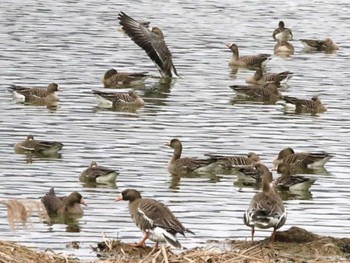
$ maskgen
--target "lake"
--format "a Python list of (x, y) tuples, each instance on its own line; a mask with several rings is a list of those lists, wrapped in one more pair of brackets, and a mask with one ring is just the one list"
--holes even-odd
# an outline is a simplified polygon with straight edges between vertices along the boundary
[[(144, 197), (154, 198), (167, 204), (184, 225), (197, 233), (178, 240), (186, 247), (204, 246), (207, 240), (250, 239), (250, 229), (243, 224), (242, 216), (257, 188), (244, 186), (238, 183), (234, 174), (221, 174), (184, 178), (173, 177), (167, 173), (167, 165), (173, 150), (163, 145), (175, 137), (183, 142), (183, 156), (200, 157), (207, 153), (236, 155), (255, 151), (269, 168), (280, 150), (289, 146), (298, 151), (327, 151), (335, 155), (323, 169), (309, 176), (318, 178), (306, 196), (292, 196), (284, 201), (289, 216), (281, 231), (296, 225), (321, 235), (344, 237), (350, 236), (350, 193), (349, 158), (350, 106), (349, 39), (350, 25), (348, 17), (350, 2), (343, 0), (334, 2), (324, 1), (194, 1), (103, 1), (26, 1), (20, 2), (4, 0), (0, 12), (1, 27), (0, 124), (0, 199), (27, 199), (38, 200), (53, 186), (58, 196), (79, 190), (87, 203), (85, 214), (76, 228), (72, 229), (63, 224), (47, 225), (34, 215), (27, 226), (19, 226), (14, 232), (9, 227), (5, 205), (0, 205), (0, 230), (4, 241), (13, 241), (42, 250), (49, 249), (85, 260), (96, 258), (90, 247), (103, 240), (103, 234), (110, 238), (119, 238), (126, 242), (137, 242), (143, 235), (131, 220), (126, 202), (115, 203), (113, 198), (126, 188), (135, 188), (141, 191)], [(271, 36), (280, 19), (293, 30), (295, 54), (287, 58), (273, 56), (267, 67), (268, 72), (293, 71), (295, 76), (282, 89), (283, 95), (307, 98), (317, 94), (328, 108), (326, 113), (315, 115), (285, 112), (283, 100), (273, 104), (266, 104), (236, 100), (236, 95), (228, 85), (241, 84), (255, 72), (244, 68), (233, 74), (227, 63), (232, 53), (224, 45), (233, 41), (239, 46), (241, 55), (273, 53), (274, 42)], [(162, 29), (180, 77), (167, 83), (157, 78), (159, 74), (155, 66), (142, 49), (132, 42), (129, 37), (119, 31), (117, 13), (122, 10), (135, 19), (148, 21)], [(154, 77), (146, 80), (144, 86), (134, 87), (147, 104), (134, 112), (99, 109), (91, 90), (103, 90), (101, 79), (105, 71), (113, 67), (121, 71), (147, 71)], [(6, 88), (11, 84), (34, 86), (46, 86), (54, 81), (63, 89), (58, 107), (53, 109), (16, 103)], [(14, 153), (13, 144), (24, 139), (30, 133), (38, 139), (59, 141), (64, 144), (60, 158), (32, 158)], [(88, 166), (93, 159), (101, 165), (116, 169), (120, 172), (116, 187), (86, 186), (78, 180), (80, 172)], [(336, 54), (306, 53), (298, 39), (332, 37), (341, 49)], [(271, 230), (256, 230), (256, 238), (261, 239), (270, 236)], [(65, 246), (74, 240), (80, 243), (80, 249), (76, 250)]]

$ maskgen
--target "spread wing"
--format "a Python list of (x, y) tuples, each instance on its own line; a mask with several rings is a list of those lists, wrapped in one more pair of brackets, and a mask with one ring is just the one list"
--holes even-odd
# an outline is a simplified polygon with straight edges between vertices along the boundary
[(172, 62), (172, 55), (165, 42), (162, 36), (151, 31), (141, 23), (135, 20), (129, 16), (122, 12), (120, 12), (118, 16), (119, 22), (123, 27), (127, 35), (139, 46), (144, 49), (148, 56), (154, 61), (158, 68), (162, 76), (167, 77), (172, 77), (172, 68), (177, 76), (176, 70)]

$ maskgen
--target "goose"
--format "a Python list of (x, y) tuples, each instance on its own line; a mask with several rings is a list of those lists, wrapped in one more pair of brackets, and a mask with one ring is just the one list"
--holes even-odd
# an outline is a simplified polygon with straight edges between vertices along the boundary
[(278, 167), (278, 171), (282, 174), (280, 177), (275, 180), (274, 185), (280, 189), (284, 190), (286, 189), (292, 191), (303, 191), (308, 190), (311, 186), (316, 180), (317, 179), (312, 178), (308, 178), (303, 176), (299, 176), (293, 175), (292, 177), (291, 170), (289, 164), (285, 163), (281, 163)]
[(219, 155), (207, 154), (205, 155), (210, 157), (210, 159), (211, 159), (219, 164), (223, 167), (228, 169), (233, 168), (238, 168), (248, 166), (253, 166), (258, 163), (260, 162), (260, 158), (257, 154), (253, 152), (249, 152), (246, 156), (231, 156)]
[(238, 171), (237, 177), (238, 179), (247, 183), (258, 183), (262, 181), (262, 176), (264, 172), (265, 171), (269, 169), (263, 164), (261, 163), (257, 163), (253, 166), (247, 166), (239, 168)]
[(301, 162), (308, 168), (315, 168), (322, 167), (334, 156), (330, 154), (325, 152), (305, 152), (295, 153), (293, 149), (290, 147), (288, 147), (281, 150), (278, 155), (273, 161), (274, 169), (278, 168), (279, 164), (283, 163), (292, 164), (297, 162)]
[(73, 192), (67, 196), (57, 197), (55, 193), (53, 186), (46, 195), (41, 198), (41, 202), (43, 203), (48, 215), (51, 217), (59, 216), (57, 217), (74, 217), (78, 218), (83, 216), (84, 212), (81, 205), (87, 206), (81, 194), (77, 192)]
[(210, 158), (204, 159), (200, 159), (188, 157), (181, 157), (182, 151), (182, 142), (178, 139), (175, 138), (168, 142), (163, 145), (173, 148), (174, 150), (172, 158), (169, 160), (167, 168), (170, 174), (180, 174), (192, 172), (196, 172), (198, 173), (205, 172), (209, 172), (213, 170), (217, 167), (216, 161)]
[(327, 38), (323, 40), (305, 39), (300, 39), (301, 43), (303, 44), (306, 49), (317, 51), (322, 51), (331, 52), (339, 49), (339, 48), (331, 38)]
[(160, 28), (156, 27), (149, 28), (129, 16), (125, 12), (120, 12), (118, 15), (119, 22), (122, 27), (127, 35), (139, 46), (145, 51), (150, 58), (156, 65), (162, 77), (166, 78), (170, 77), (178, 77), (177, 71), (173, 63), (172, 59), (172, 55), (164, 40), (164, 36)]
[(261, 68), (258, 68), (253, 76), (246, 79), (246, 82), (250, 84), (257, 84), (261, 85), (272, 82), (277, 83), (285, 83), (292, 77), (293, 73), (289, 71), (285, 71), (278, 73), (268, 73), (264, 74)]
[(185, 237), (185, 232), (195, 234), (189, 228), (185, 228), (166, 205), (154, 199), (142, 198), (140, 192), (134, 189), (126, 189), (117, 196), (115, 200), (117, 202), (121, 200), (128, 201), (129, 211), (132, 219), (136, 226), (145, 234), (142, 240), (136, 244), (132, 244), (132, 246), (143, 247), (147, 238), (157, 243), (154, 246), (157, 247), (159, 242), (165, 242), (169, 245), (175, 248), (182, 248), (182, 246), (175, 236), (179, 233)]
[(101, 91), (93, 90), (93, 94), (95, 95), (98, 102), (99, 106), (104, 107), (114, 107), (122, 105), (122, 106), (126, 106), (141, 107), (145, 105), (144, 101), (135, 91), (123, 92), (105, 92)]
[(306, 99), (300, 99), (295, 97), (287, 96), (283, 96), (282, 99), (288, 103), (293, 105), (294, 108), (295, 106), (295, 111), (298, 112), (314, 113), (314, 114), (318, 113), (322, 113), (327, 111), (327, 106), (323, 105), (319, 97), (317, 96), (313, 96), (310, 100)]
[(281, 198), (271, 185), (272, 175), (268, 169), (265, 170), (262, 176), (262, 182), (263, 186), (262, 191), (255, 194), (252, 199), (248, 208), (245, 212), (243, 216), (244, 223), (251, 228), (251, 237), (252, 243), (254, 240), (255, 227), (263, 229), (274, 228), (270, 240), (273, 243), (275, 239), (276, 230), (283, 226), (285, 224), (287, 217), (287, 212), (284, 206), (283, 202)]
[(278, 89), (279, 85), (279, 83), (268, 83), (263, 86), (242, 85), (231, 85), (230, 88), (234, 90), (238, 93), (246, 96), (252, 98), (260, 99), (264, 101), (277, 101), (280, 97), (280, 93)]
[(36, 104), (44, 104), (51, 103), (59, 101), (59, 98), (56, 91), (60, 91), (57, 84), (55, 83), (50, 83), (47, 88), (31, 87), (27, 87), (15, 85), (10, 85), (9, 91), (13, 94), (15, 100), (19, 102), (26, 102)]
[(35, 140), (33, 135), (28, 135), (26, 139), (26, 140), (16, 143), (14, 146), (15, 153), (30, 153), (48, 155), (57, 153), (58, 151), (62, 149), (63, 145), (61, 142), (49, 141)]
[(285, 27), (285, 25), (283, 21), (279, 21), (278, 28), (275, 29), (272, 36), (274, 40), (279, 41), (277, 42), (284, 41), (288, 41), (292, 40), (293, 36), (291, 29)]
[(283, 57), (287, 57), (294, 54), (294, 46), (290, 43), (286, 41), (279, 41), (274, 47), (274, 54)]
[(103, 166), (98, 166), (96, 161), (92, 161), (89, 166), (89, 167), (84, 170), (80, 173), (79, 179), (83, 181), (91, 181), (99, 183), (104, 183), (115, 182), (118, 174), (115, 170), (107, 168)]
[(232, 51), (232, 55), (229, 61), (229, 65), (232, 66), (242, 67), (253, 68), (258, 68), (265, 67), (267, 62), (271, 59), (271, 55), (267, 54), (249, 55), (243, 56), (239, 56), (239, 52), (238, 47), (235, 43), (226, 44), (226, 46)]
[(148, 77), (147, 72), (127, 73), (129, 72), (119, 72), (115, 69), (109, 69), (104, 75), (102, 81), (103, 85), (107, 88), (118, 88), (126, 86), (142, 84), (141, 83)]

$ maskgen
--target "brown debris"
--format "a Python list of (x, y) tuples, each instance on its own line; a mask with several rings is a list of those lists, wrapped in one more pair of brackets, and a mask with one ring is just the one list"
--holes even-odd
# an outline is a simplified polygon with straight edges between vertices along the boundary
[[(156, 249), (149, 247), (138, 248), (117, 240), (108, 239), (104, 236), (103, 241), (98, 243), (93, 249), (96, 253), (98, 259), (92, 262), (99, 263), (190, 263), (267, 263), (271, 262), (276, 263), (289, 262), (293, 263), (316, 262), (320, 263), (331, 262), (350, 262), (350, 238), (339, 238), (319, 236), (300, 228), (293, 227), (288, 230), (282, 232), (278, 231), (276, 237), (276, 242), (270, 243), (268, 238), (264, 240), (254, 242), (237, 240), (227, 241), (209, 241), (205, 247), (190, 249), (177, 254), (173, 253), (170, 249), (163, 247)], [(0, 263), (6, 262), (17, 263), (64, 263), (77, 263), (81, 261), (76, 259), (68, 258), (47, 252), (38, 252), (16, 244), (8, 242), (0, 242)]]
[(8, 262), (15, 263), (78, 263), (79, 260), (65, 257), (49, 252), (38, 252), (12, 242), (4, 242), (0, 241), (0, 263), (10, 263)]
[[(286, 231), (276, 233), (276, 242), (270, 243), (268, 238), (264, 240), (252, 242), (248, 241), (243, 241), (209, 242), (206, 247), (196, 248), (185, 251), (179, 254), (175, 254), (163, 247), (158, 250), (153, 250), (149, 247), (141, 248), (136, 248), (117, 240), (109, 241), (111, 245), (107, 245), (101, 242), (95, 250), (99, 254), (103, 251), (105, 258), (105, 263), (127, 263), (131, 262), (154, 263), (242, 263), (259, 262), (263, 263), (268, 262), (291, 262), (295, 263), (314, 262), (350, 262), (350, 238), (344, 238), (322, 237), (297, 227), (293, 227)], [(107, 254), (112, 252), (112, 256), (108, 257)], [(108, 252), (108, 247), (113, 248)]]

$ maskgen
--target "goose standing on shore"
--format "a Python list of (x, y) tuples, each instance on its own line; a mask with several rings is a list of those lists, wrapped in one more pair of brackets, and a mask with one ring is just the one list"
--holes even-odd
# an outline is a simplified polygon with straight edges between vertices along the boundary
[(255, 227), (263, 229), (273, 228), (273, 232), (270, 239), (271, 242), (274, 242), (275, 238), (276, 230), (283, 226), (285, 223), (287, 218), (287, 214), (282, 200), (278, 193), (275, 191), (271, 185), (272, 179), (272, 175), (266, 167), (262, 176), (262, 181), (263, 187), (262, 192), (256, 193), (252, 199), (249, 207), (244, 214), (243, 218), (244, 222), (247, 226), (251, 227), (251, 237), (252, 243), (254, 240)]
[(165, 204), (153, 199), (142, 198), (140, 192), (134, 189), (125, 189), (120, 195), (116, 197), (115, 201), (117, 202), (121, 200), (129, 201), (129, 211), (132, 219), (136, 225), (138, 227), (144, 232), (144, 236), (142, 240), (136, 244), (132, 244), (132, 246), (143, 247), (147, 238), (157, 243), (155, 245), (157, 248), (159, 242), (165, 242), (175, 248), (183, 248), (176, 237), (177, 232), (185, 237), (185, 232), (194, 234), (192, 231), (184, 227)]
[(174, 77), (178, 76), (177, 72), (172, 60), (172, 55), (165, 42), (163, 32), (157, 27), (151, 27), (150, 29), (143, 24), (135, 20), (123, 12), (120, 12), (118, 15), (119, 23), (123, 28), (125, 32), (135, 43), (143, 49), (151, 59), (157, 66), (160, 73), (162, 77)]

